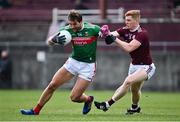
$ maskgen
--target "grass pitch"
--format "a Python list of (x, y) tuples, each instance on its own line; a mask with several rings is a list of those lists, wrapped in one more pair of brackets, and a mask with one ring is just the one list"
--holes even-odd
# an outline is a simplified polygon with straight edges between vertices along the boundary
[[(180, 97), (179, 93), (170, 93), (148, 92), (143, 92), (140, 104), (141, 104), (142, 111), (140, 114), (130, 115), (125, 115), (126, 110), (131, 104), (131, 97), (128, 93), (124, 98), (120, 100), (116, 103), (106, 112), (101, 111), (96, 109), (93, 103), (91, 112), (87, 115), (82, 115), (82, 110), (83, 104), (73, 103), (69, 97), (70, 91), (59, 91), (61, 90), (56, 91), (51, 99), (42, 110), (40, 116), (29, 116), (21, 115), (19, 111), (22, 108), (28, 109), (33, 107), (37, 102), (42, 91), (34, 90), (0, 90), (0, 121), (87, 121), (144, 121), (180, 121)], [(96, 101), (102, 101), (106, 100), (110, 98), (114, 92), (112, 91), (88, 91), (87, 94), (90, 95), (94, 95)]]

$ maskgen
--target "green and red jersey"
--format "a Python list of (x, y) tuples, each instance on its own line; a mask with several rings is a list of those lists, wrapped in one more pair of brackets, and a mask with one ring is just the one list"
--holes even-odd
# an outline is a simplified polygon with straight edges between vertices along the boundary
[(82, 29), (76, 32), (75, 32), (71, 29), (69, 25), (61, 29), (61, 30), (65, 30), (69, 31), (72, 36), (72, 41), (71, 39), (72, 44), (72, 48), (73, 50), (71, 56), (73, 58), (79, 61), (83, 62), (92, 63), (96, 61), (96, 53), (97, 43), (97, 39), (99, 35), (100, 27), (87, 22), (83, 22), (83, 26)]

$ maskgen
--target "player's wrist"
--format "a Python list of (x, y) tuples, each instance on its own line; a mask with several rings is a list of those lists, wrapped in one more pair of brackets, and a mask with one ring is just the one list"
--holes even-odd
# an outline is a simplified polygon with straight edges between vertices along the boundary
[(106, 35), (105, 42), (105, 43), (109, 45), (110, 44), (111, 44), (116, 41), (116, 36), (115, 36), (111, 34), (107, 36)]
[(51, 40), (53, 43), (58, 43), (58, 38), (59, 32), (58, 34), (54, 36)]

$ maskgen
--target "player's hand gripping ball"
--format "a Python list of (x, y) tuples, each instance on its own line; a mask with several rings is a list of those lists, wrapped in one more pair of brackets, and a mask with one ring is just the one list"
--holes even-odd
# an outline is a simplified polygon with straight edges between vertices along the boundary
[(71, 42), (72, 38), (71, 34), (67, 31), (65, 30), (63, 30), (59, 32), (52, 40), (53, 42), (64, 46)]

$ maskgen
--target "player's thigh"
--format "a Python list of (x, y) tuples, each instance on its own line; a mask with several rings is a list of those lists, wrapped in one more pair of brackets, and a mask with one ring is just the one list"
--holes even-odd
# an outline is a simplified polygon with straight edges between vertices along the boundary
[(79, 97), (84, 93), (87, 88), (88, 88), (89, 84), (91, 84), (91, 82), (82, 78), (78, 77), (76, 82), (71, 92), (71, 96), (74, 96)]
[(148, 76), (146, 71), (142, 68), (140, 69), (139, 69), (133, 73), (127, 76), (126, 80), (130, 82), (132, 83), (130, 84), (133, 84), (137, 82), (140, 82), (146, 80)]
[(60, 85), (61, 85), (66, 82), (72, 79), (74, 75), (72, 74), (67, 70), (63, 67), (61, 67), (55, 74), (52, 79), (51, 84), (54, 84), (59, 86)]

